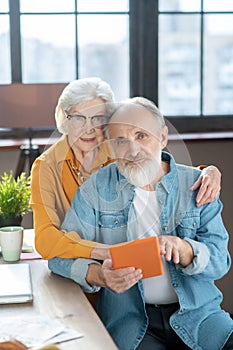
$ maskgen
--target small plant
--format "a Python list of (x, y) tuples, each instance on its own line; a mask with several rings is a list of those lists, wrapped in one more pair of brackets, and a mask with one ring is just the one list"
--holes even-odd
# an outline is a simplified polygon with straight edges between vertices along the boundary
[(23, 172), (15, 179), (13, 175), (11, 170), (9, 174), (5, 172), (0, 178), (0, 220), (4, 220), (10, 218), (15, 218), (20, 217), (25, 214), (31, 211), (31, 208), (29, 203), (30, 199), (30, 176), (27, 177), (25, 173)]

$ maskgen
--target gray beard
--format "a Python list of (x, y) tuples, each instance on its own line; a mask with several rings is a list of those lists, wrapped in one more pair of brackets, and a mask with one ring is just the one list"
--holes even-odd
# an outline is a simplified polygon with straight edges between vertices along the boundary
[(148, 158), (146, 162), (142, 166), (138, 165), (131, 166), (127, 165), (123, 165), (123, 166), (118, 163), (118, 166), (119, 170), (124, 177), (128, 180), (128, 182), (137, 187), (143, 187), (152, 183), (153, 180), (159, 175), (161, 164), (161, 160), (159, 160), (153, 157), (154, 158)]

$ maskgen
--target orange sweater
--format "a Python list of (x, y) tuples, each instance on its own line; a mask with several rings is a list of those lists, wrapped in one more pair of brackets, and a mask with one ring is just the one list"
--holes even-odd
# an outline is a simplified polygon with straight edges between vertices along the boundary
[[(77, 171), (81, 167), (75, 158), (71, 149), (68, 144), (66, 136), (62, 136), (60, 140), (36, 159), (32, 167), (31, 174), (31, 204), (33, 211), (33, 215), (35, 235), (35, 244), (37, 251), (41, 254), (44, 259), (50, 259), (54, 257), (71, 258), (75, 258), (80, 257), (89, 258), (92, 250), (96, 243), (95, 242), (83, 240), (76, 232), (64, 232), (59, 229), (64, 219), (66, 211), (69, 209), (73, 197), (81, 184)], [(92, 173), (96, 171), (101, 167), (110, 163), (112, 158), (112, 154), (109, 146), (106, 142), (101, 145), (92, 170)], [(82, 175), (88, 176), (87, 173)]]

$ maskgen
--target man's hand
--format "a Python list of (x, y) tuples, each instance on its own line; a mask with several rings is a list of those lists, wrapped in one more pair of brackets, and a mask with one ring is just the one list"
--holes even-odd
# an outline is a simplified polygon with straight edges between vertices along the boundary
[(192, 191), (196, 190), (198, 187), (199, 189), (196, 199), (196, 203), (197, 207), (199, 207), (204, 204), (211, 202), (216, 199), (220, 191), (221, 187), (221, 174), (217, 167), (213, 166), (209, 166), (203, 169), (201, 174), (197, 180), (191, 188)]
[(164, 255), (166, 261), (170, 261), (173, 260), (174, 263), (177, 264), (179, 263), (184, 267), (188, 266), (192, 261), (194, 257), (193, 251), (191, 245), (186, 241), (174, 236), (161, 235), (161, 236), (157, 237), (159, 238), (160, 248), (161, 254)]
[(117, 293), (121, 293), (129, 289), (139, 281), (142, 277), (142, 271), (139, 269), (135, 269), (134, 267), (130, 267), (118, 269), (113, 270), (111, 259), (105, 259), (102, 265), (90, 264), (88, 270), (86, 278), (87, 282), (92, 285), (96, 285), (108, 288)]

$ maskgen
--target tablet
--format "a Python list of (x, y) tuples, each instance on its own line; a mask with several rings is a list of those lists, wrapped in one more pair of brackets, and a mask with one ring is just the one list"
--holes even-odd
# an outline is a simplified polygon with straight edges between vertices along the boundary
[(157, 236), (149, 237), (131, 241), (118, 244), (114, 245), (110, 247), (110, 251), (112, 262), (113, 268), (115, 269), (127, 267), (135, 267), (136, 269), (140, 268), (142, 270), (143, 278), (146, 278), (156, 276), (163, 274), (163, 268), (162, 259), (160, 253), (159, 241)]

